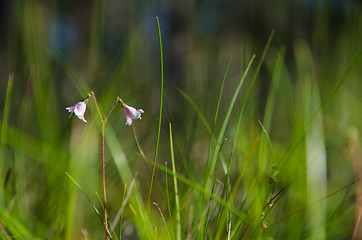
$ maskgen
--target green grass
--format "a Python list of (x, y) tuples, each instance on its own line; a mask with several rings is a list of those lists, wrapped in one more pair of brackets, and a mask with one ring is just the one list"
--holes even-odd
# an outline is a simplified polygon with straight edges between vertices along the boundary
[[(329, 40), (320, 32), (327, 27), (323, 13), (315, 19), (313, 43), (309, 43), (302, 39), (293, 42), (293, 46), (278, 45), (274, 41), (279, 32), (273, 30), (267, 39), (258, 39), (262, 45), (246, 39), (236, 42), (218, 35), (206, 39), (192, 31), (186, 39), (190, 47), (179, 62), (181, 84), (169, 73), (172, 63), (169, 28), (161, 19), (151, 19), (154, 29), (148, 33), (134, 22), (110, 51), (106, 51), (104, 32), (107, 19), (105, 2), (93, 0), (86, 56), (77, 55), (82, 61), (47, 44), (47, 16), (42, 4), (35, 1), (15, 2), (13, 8), (17, 31), (10, 32), (9, 41), (8, 63), (18, 67), (1, 76), (3, 80), (0, 99), (1, 112), (0, 156), (0, 239), (87, 239), (105, 239), (104, 228), (101, 171), (101, 124), (94, 102), (88, 101), (85, 124), (64, 109), (84, 98), (89, 91), (95, 91), (101, 114), (106, 112), (118, 96), (131, 106), (143, 109), (142, 120), (134, 120), (132, 127), (125, 126), (125, 119), (122, 108), (116, 105), (105, 126), (105, 162), (108, 222), (112, 239), (346, 239), (352, 238), (355, 223), (356, 199), (361, 187), (358, 161), (361, 145), (358, 135), (362, 130), (361, 98), (362, 38), (357, 34), (361, 21), (358, 14), (344, 23), (343, 30), (334, 40), (334, 48), (328, 52), (319, 47)], [(11, 49), (20, 49), (18, 53), (12, 54)]]

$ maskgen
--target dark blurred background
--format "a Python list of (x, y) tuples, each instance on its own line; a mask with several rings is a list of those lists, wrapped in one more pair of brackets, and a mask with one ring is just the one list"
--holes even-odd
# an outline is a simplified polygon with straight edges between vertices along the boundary
[[(287, 64), (293, 69), (292, 47), (296, 40), (302, 39), (308, 43), (315, 57), (319, 59), (331, 56), (343, 36), (351, 37), (351, 43), (361, 36), (361, 2), (356, 0), (332, 0), (314, 1), (308, 0), (286, 1), (279, 0), (271, 1), (234, 1), (230, 0), (192, 1), (121, 1), (30, 1), (35, 7), (40, 6), (39, 16), (32, 16), (35, 22), (38, 17), (43, 21), (39, 33), (49, 48), (58, 51), (67, 58), (74, 68), (86, 78), (92, 89), (101, 88), (102, 85), (109, 84), (109, 79), (118, 62), (127, 51), (127, 45), (140, 44), (138, 53), (144, 60), (153, 60), (147, 63), (141, 61), (140, 72), (148, 74), (141, 76), (133, 76), (125, 80), (128, 84), (134, 78), (139, 77), (144, 79), (145, 85), (153, 83), (151, 76), (159, 72), (157, 28), (155, 22), (155, 16), (159, 17), (163, 34), (165, 61), (165, 75), (166, 83), (171, 83), (184, 88), (187, 83), (190, 60), (198, 51), (207, 56), (205, 64), (220, 65), (218, 61), (226, 62), (227, 56), (232, 56), (237, 62), (243, 50), (247, 52), (241, 60), (245, 64), (251, 53), (260, 54), (272, 29), (276, 32), (273, 42), (273, 46), (286, 46)], [(22, 34), (24, 12), (22, 12), (26, 1), (11, 1), (1, 0), (1, 51), (0, 55), (1, 73), (1, 93), (4, 94), (6, 76), (11, 72), (25, 75), (21, 78), (16, 77), (16, 84), (26, 86), (26, 69), (24, 46), (27, 37)], [(66, 78), (61, 71), (56, 71), (55, 80), (57, 88), (66, 92), (69, 88)], [(136, 39), (143, 39), (138, 43), (130, 43)], [(222, 59), (218, 58), (223, 53)], [(212, 76), (221, 71), (216, 71)]]

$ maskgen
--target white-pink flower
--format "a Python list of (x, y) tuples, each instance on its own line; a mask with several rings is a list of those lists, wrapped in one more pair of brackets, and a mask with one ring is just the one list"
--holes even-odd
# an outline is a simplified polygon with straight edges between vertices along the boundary
[(127, 105), (121, 100), (120, 101), (120, 102), (124, 111), (126, 119), (126, 125), (131, 126), (132, 122), (132, 119), (142, 119), (141, 116), (142, 112), (143, 113), (145, 112), (141, 109), (136, 110), (136, 109), (132, 107)]
[(79, 119), (85, 121), (83, 122), (87, 122), (84, 117), (84, 114), (86, 110), (86, 105), (88, 101), (88, 99), (82, 100), (84, 101), (79, 102), (73, 106), (65, 108), (70, 112), (74, 112), (74, 113)]

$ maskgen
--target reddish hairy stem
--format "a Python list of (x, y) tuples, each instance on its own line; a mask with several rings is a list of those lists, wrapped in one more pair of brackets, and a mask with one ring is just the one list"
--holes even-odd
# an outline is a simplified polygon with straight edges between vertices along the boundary
[(106, 122), (106, 121), (113, 110), (115, 106), (119, 100), (119, 97), (117, 97), (111, 108), (108, 113), (104, 119), (104, 122)]
[(105, 177), (105, 169), (104, 152), (104, 122), (102, 122), (102, 140), (101, 147), (102, 165), (102, 177), (103, 191), (104, 209), (104, 221), (105, 225), (106, 239), (110, 239), (108, 237), (108, 223), (107, 219), (106, 202), (106, 194)]
[(98, 112), (100, 118), (103, 124), (104, 121), (99, 109), (96, 99), (94, 92), (92, 90), (91, 94), (94, 100), (96, 108)]
[(105, 122), (108, 117), (112, 111), (118, 99), (118, 97), (116, 101), (113, 105), (111, 109), (105, 118), (103, 118), (100, 112), (96, 99), (94, 92), (92, 90), (91, 94), (93, 98), (96, 108), (102, 123), (102, 128), (101, 147), (101, 154), (102, 174), (102, 179), (103, 195), (104, 215), (105, 232), (107, 240), (109, 239), (109, 233), (107, 217), (107, 210), (106, 205), (107, 207), (106, 198), (106, 194), (105, 175), (105, 168), (104, 149), (104, 130)]
[(108, 240), (109, 238), (109, 231), (107, 218), (107, 214), (106, 205), (107, 207), (106, 198), (106, 194), (105, 175), (105, 168), (104, 149), (104, 141), (105, 123), (109, 116), (113, 110), (116, 104), (119, 100), (119, 97), (117, 97), (111, 108), (105, 117), (103, 118), (100, 112), (96, 99), (94, 92), (92, 90), (91, 94), (95, 103), (96, 108), (102, 123), (102, 130), (101, 147), (102, 175), (103, 198), (104, 212), (104, 219), (106, 238)]
[(362, 208), (361, 204), (362, 200), (362, 196), (360, 197), (359, 197), (357, 205), (358, 213), (355, 226), (354, 229), (352, 237), (352, 240), (355, 240), (357, 237), (357, 233), (359, 226), (362, 214)]

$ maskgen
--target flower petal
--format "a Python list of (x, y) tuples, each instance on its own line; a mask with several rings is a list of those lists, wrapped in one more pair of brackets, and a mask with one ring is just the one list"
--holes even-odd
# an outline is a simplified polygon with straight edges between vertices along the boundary
[(125, 125), (131, 126), (132, 124), (132, 118), (130, 117), (126, 117), (126, 124)]
[(141, 119), (141, 114), (145, 112), (141, 109), (136, 110), (136, 109), (132, 107), (127, 105), (122, 101), (121, 100), (122, 107), (123, 107), (126, 119), (126, 125), (131, 126), (132, 122), (132, 119)]
[(81, 120), (85, 122), (87, 122), (84, 117), (84, 114), (86, 110), (86, 105), (88, 101), (88, 99), (84, 99), (86, 100), (79, 102), (73, 106), (65, 108), (70, 112), (74, 112), (75, 115)]
[(70, 106), (72, 107), (67, 107), (66, 110), (70, 111), (68, 112), (73, 112), (75, 108), (74, 106)]

